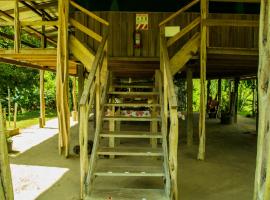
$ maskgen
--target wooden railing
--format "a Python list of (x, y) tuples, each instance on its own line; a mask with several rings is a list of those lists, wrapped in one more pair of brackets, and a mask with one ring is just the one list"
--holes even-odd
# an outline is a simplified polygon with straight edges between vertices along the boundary
[[(89, 73), (88, 77), (85, 82), (83, 93), (80, 100), (80, 120), (79, 124), (80, 128), (80, 149), (81, 149), (80, 153), (81, 173), (81, 193), (82, 199), (89, 188), (88, 186), (90, 181), (87, 175), (89, 170), (88, 147), (88, 136), (89, 132), (88, 129), (88, 125), (89, 115), (91, 111), (95, 110), (95, 118), (97, 119), (96, 124), (96, 132), (100, 128), (101, 124), (101, 114), (103, 109), (101, 105), (103, 105), (105, 100), (107, 89), (107, 79), (108, 75), (107, 64), (108, 61), (107, 52), (108, 33), (106, 33), (103, 38), (98, 49), (90, 72)], [(94, 146), (92, 151), (92, 155), (91, 160), (95, 153), (95, 144)], [(99, 138), (95, 138), (94, 145), (98, 139)], [(93, 104), (95, 99), (95, 106)]]
[(171, 196), (171, 179), (169, 169), (168, 144), (167, 135), (167, 119), (164, 114), (164, 110), (165, 110), (163, 105), (164, 105), (163, 86), (163, 80), (162, 75), (160, 70), (157, 70), (156, 73), (156, 77), (158, 84), (160, 96), (159, 102), (161, 106), (161, 114), (160, 112), (162, 123), (162, 146), (164, 154), (164, 160), (163, 162), (166, 180), (165, 185), (165, 190), (168, 197)]
[[(191, 22), (179, 32), (177, 34), (170, 38), (169, 39), (166, 43), (166, 46), (169, 47), (179, 40), (184, 36), (191, 31), (201, 23), (201, 17), (198, 17)], [(165, 26), (167, 23), (176, 18), (176, 17), (184, 12), (193, 6), (200, 2), (200, 0), (194, 0), (176, 12), (174, 13), (164, 20), (159, 24), (161, 32), (164, 32)]]
[(187, 5), (180, 9), (176, 12), (171, 15), (160, 23), (159, 25), (160, 27), (165, 25), (167, 23), (175, 18), (182, 13), (186, 11), (190, 8), (194, 6), (195, 5), (201, 1), (199, 0), (194, 0)]
[[(160, 68), (163, 74), (163, 109), (162, 118), (163, 116), (162, 130), (163, 134), (168, 135), (169, 141), (169, 168), (171, 180), (171, 195), (172, 199), (178, 199), (178, 185), (177, 180), (178, 174), (177, 170), (178, 166), (178, 161), (177, 157), (178, 153), (178, 127), (177, 98), (176, 93), (174, 88), (173, 77), (171, 72), (168, 53), (166, 41), (164, 33), (160, 35), (160, 45), (161, 49), (160, 56)], [(168, 122), (169, 124), (169, 131), (168, 128)]]
[[(101, 42), (102, 38), (102, 36), (98, 34), (93, 31), (76, 20), (72, 18), (69, 19), (70, 25), (72, 25), (74, 27), (87, 35), (92, 38), (99, 42)], [(101, 18), (95, 14), (88, 10), (82, 7), (73, 1), (70, 1), (70, 5), (79, 10), (83, 13), (89, 17), (94, 19), (95, 20), (99, 22), (106, 27), (110, 26), (109, 25), (109, 23), (105, 20)]]

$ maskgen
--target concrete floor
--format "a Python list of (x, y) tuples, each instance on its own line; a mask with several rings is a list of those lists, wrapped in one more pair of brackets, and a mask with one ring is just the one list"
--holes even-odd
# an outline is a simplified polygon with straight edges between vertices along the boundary
[[(197, 161), (198, 138), (195, 136), (194, 145), (188, 148), (185, 144), (186, 140), (184, 133), (185, 131), (183, 125), (185, 122), (180, 123), (181, 127), (179, 162), (180, 171), (179, 175), (180, 183), (180, 198), (184, 200), (247, 200), (252, 199), (254, 174), (255, 170), (256, 149), (255, 120), (240, 117), (238, 125), (222, 125), (216, 120), (207, 120), (207, 132), (206, 161)], [(57, 134), (24, 152), (23, 153), (11, 158), (13, 177), (17, 177), (14, 184), (15, 192), (25, 195), (18, 196), (16, 200), (29, 200), (33, 199), (46, 200), (58, 199), (69, 200), (75, 200), (79, 199), (79, 156), (73, 155), (68, 159), (59, 156), (57, 147), (58, 139)], [(72, 128), (72, 146), (78, 142), (77, 126)], [(37, 129), (31, 134), (47, 134)], [(48, 130), (55, 129), (55, 126), (47, 126)], [(25, 167), (24, 174), (18, 168)], [(197, 137), (197, 127), (194, 127), (195, 134)], [(35, 196), (30, 194), (35, 190), (36, 192)], [(194, 121), (198, 120), (197, 115)], [(29, 169), (26, 167), (34, 167)]]

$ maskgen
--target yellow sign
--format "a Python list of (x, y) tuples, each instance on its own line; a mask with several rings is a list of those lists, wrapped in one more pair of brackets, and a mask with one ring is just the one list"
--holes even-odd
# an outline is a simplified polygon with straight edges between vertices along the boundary
[(148, 30), (148, 14), (136, 14), (136, 30)]

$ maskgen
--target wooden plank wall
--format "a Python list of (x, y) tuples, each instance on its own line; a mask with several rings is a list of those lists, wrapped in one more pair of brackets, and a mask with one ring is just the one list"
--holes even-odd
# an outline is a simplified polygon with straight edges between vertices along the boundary
[[(110, 25), (109, 30), (109, 45), (108, 43), (109, 56), (114, 57), (130, 57), (135, 56), (133, 45), (133, 36), (135, 29), (135, 19), (136, 13), (132, 12), (96, 12), (97, 15), (109, 21)], [(239, 28), (235, 27), (210, 27), (210, 46), (215, 47), (237, 47), (258, 48), (258, 28), (249, 28), (243, 27)], [(160, 13), (149, 13), (149, 31), (142, 31), (142, 47), (140, 55), (142, 57), (159, 57), (159, 28), (158, 23), (167, 17), (172, 13)], [(85, 25), (102, 35), (104, 31), (98, 22), (96, 22), (82, 13), (76, 11), (75, 18)], [(189, 24), (193, 20), (200, 15), (198, 13), (183, 13), (167, 25), (178, 25), (182, 28)], [(211, 18), (249, 19), (257, 19), (260, 17), (256, 15), (240, 15), (232, 14), (228, 15), (222, 14), (210, 14)], [(169, 50), (170, 57), (174, 53), (199, 29), (195, 29), (190, 33), (180, 42), (176, 42)], [(83, 34), (78, 34), (81, 36), (80, 40), (85, 43), (94, 50), (97, 50), (98, 43)]]

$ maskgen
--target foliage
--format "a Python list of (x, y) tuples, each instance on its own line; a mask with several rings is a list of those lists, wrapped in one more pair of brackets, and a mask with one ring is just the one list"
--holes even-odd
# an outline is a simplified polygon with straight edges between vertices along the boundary
[[(248, 114), (252, 113), (253, 107), (253, 89), (255, 88), (254, 84), (254, 80), (243, 80), (239, 82), (238, 97), (238, 109), (239, 113), (243, 113)], [(229, 110), (230, 98), (231, 84), (231, 80), (222, 80), (222, 100), (221, 105), (220, 105), (222, 110)], [(200, 80), (198, 79), (193, 79), (193, 110), (198, 113), (200, 106)], [(209, 96), (211, 96), (214, 100), (217, 96), (218, 92), (218, 80), (211, 80), (210, 92)]]

